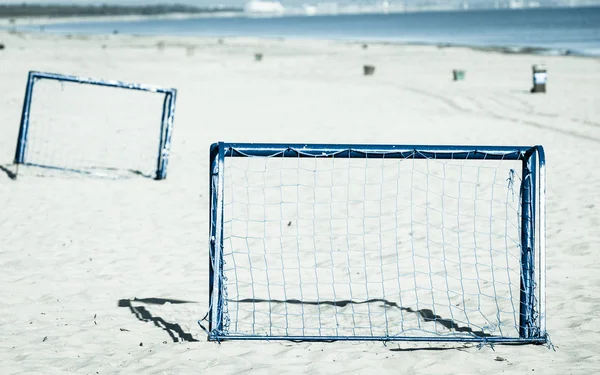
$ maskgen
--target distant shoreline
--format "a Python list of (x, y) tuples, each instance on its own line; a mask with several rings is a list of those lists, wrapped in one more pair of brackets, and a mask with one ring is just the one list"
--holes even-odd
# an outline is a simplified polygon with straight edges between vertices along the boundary
[(244, 10), (239, 7), (229, 7), (223, 6), (203, 7), (175, 4), (171, 5), (167, 4), (147, 5), (130, 6), (122, 5), (62, 5), (30, 4), (8, 4), (4, 5), (0, 5), (0, 19), (6, 18), (15, 20), (27, 18), (56, 18), (95, 17), (130, 16), (162, 16), (172, 14), (189, 14), (193, 15), (204, 14), (215, 14), (225, 12), (240, 12)]
[(450, 13), (500, 11), (525, 11), (543, 9), (577, 9), (600, 8), (600, 4), (571, 7), (565, 6), (551, 6), (512, 8), (503, 7), (499, 8), (481, 7), (462, 9), (450, 7), (392, 8), (385, 10), (381, 8), (366, 8), (338, 9), (332, 13), (328, 12), (320, 13), (310, 13), (304, 8), (287, 8), (281, 13), (246, 12), (244, 7), (226, 6), (211, 6), (201, 7), (189, 5), (174, 4), (138, 5), (129, 6), (119, 5), (60, 5), (26, 4), (0, 4), (0, 25), (25, 24), (52, 24), (56, 23), (131, 20), (165, 19), (176, 18), (233, 17), (231, 16), (258, 18), (296, 17), (300, 16), (313, 17), (325, 16), (401, 14), (420, 13)]
[(42, 26), (58, 24), (66, 24), (89, 23), (96, 22), (100, 23), (105, 22), (124, 22), (133, 21), (156, 20), (193, 19), (197, 18), (218, 17), (234, 17), (240, 14), (236, 12), (224, 12), (216, 13), (171, 13), (152, 15), (124, 15), (102, 16), (81, 16), (59, 17), (50, 17), (46, 16), (17, 18), (12, 19), (0, 17), (0, 29), (7, 29), (9, 30), (24, 31), (17, 28), (21, 27)]
[[(548, 48), (525, 46), (514, 47), (508, 46), (479, 46), (444, 43), (406, 42), (372, 41), (323, 39), (319, 38), (315, 38), (311, 40), (322, 42), (334, 42), (340, 44), (394, 46), (407, 46), (428, 47), (441, 49), (445, 48), (458, 49), (466, 49), (474, 51), (512, 55), (552, 56), (553, 57), (572, 57), (590, 59), (600, 59), (599, 55), (581, 53), (577, 51), (568, 49), (560, 50), (556, 50)], [(225, 40), (245, 40), (266, 41), (270, 40), (291, 41), (302, 41), (306, 39), (300, 38), (262, 37), (250, 36), (221, 37), (217, 35), (213, 36), (184, 36), (182, 37), (166, 35), (161, 38), (166, 39), (174, 38), (179, 39)], [(48, 33), (48, 35), (53, 35), (67, 39), (71, 38), (72, 35), (91, 36), (88, 34), (81, 34), (75, 33), (71, 34), (53, 33)], [(143, 38), (157, 38), (158, 36), (129, 34), (120, 34)], [(16, 31), (19, 33), (45, 34), (44, 32), (28, 31)], [(105, 34), (91, 34), (94, 36), (100, 36)]]
[(548, 48), (532, 46), (503, 46), (499, 45), (481, 46), (464, 44), (442, 43), (409, 42), (403, 43), (391, 43), (385, 42), (383, 43), (371, 43), (374, 44), (397, 44), (423, 46), (433, 46), (439, 48), (465, 48), (477, 51), (519, 55), (559, 56), (594, 58), (598, 59), (600, 56), (592, 54), (588, 54), (572, 49), (565, 48), (561, 49)]
[(36, 25), (44, 25), (64, 23), (123, 21), (158, 19), (178, 19), (202, 17), (229, 16), (241, 14), (244, 9), (233, 7), (200, 7), (181, 5), (118, 6), (67, 5), (8, 4), (10, 5), (0, 5), (0, 27), (12, 27)]

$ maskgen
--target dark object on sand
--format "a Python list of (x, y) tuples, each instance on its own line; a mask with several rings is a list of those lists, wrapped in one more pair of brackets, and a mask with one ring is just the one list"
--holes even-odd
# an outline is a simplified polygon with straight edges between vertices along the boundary
[(363, 49), (367, 49), (368, 48), (368, 44), (363, 44), (362, 47)]
[(112, 33), (114, 34), (112, 35), (115, 35), (119, 34), (119, 31), (115, 29), (115, 31), (114, 29)]
[(263, 54), (261, 53), (256, 53), (255, 56), (255, 60), (257, 61), (261, 61), (263, 57)]
[(456, 81), (460, 81), (465, 79), (465, 71), (463, 70), (453, 70), (453, 80)]
[(0, 43), (0, 50), (4, 50), (5, 49), (5, 45), (2, 43)]
[(531, 89), (531, 93), (546, 93), (547, 70), (544, 65), (532, 65), (533, 81), (533, 86)]
[(364, 74), (365, 76), (369, 75), (373, 75), (375, 70), (375, 67), (371, 65), (364, 65), (363, 68)]

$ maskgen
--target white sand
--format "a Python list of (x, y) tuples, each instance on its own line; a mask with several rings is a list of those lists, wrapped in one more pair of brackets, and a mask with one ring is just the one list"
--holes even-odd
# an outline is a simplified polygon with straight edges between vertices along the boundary
[[(3, 173), (0, 177), (0, 373), (146, 373), (167, 374), (215, 372), (305, 373), (502, 373), (587, 374), (597, 371), (598, 361), (600, 262), (595, 250), (600, 243), (600, 176), (597, 171), (600, 148), (600, 68), (598, 59), (495, 54), (459, 49), (406, 46), (371, 46), (365, 51), (358, 45), (317, 42), (226, 40), (223, 46), (213, 39), (142, 38), (124, 36), (84, 38), (0, 33), (0, 40), (7, 48), (0, 51), (0, 166), (12, 163), (27, 72), (31, 69), (176, 87), (179, 91), (168, 180), (161, 182), (140, 178), (117, 180), (25, 176), (14, 182)], [(443, 350), (451, 345), (358, 343), (209, 343), (196, 322), (208, 309), (208, 186), (208, 146), (216, 140), (270, 142), (445, 144), (543, 144), (548, 156), (548, 330), (557, 351), (538, 346), (504, 346)], [(136, 297), (186, 300), (193, 303), (165, 304), (132, 303), (169, 324), (178, 324), (184, 337), (192, 337), (199, 342), (174, 341), (167, 331), (153, 323), (140, 321), (128, 307), (119, 307), (119, 301)], [(548, 94), (529, 95), (532, 63), (546, 63), (549, 71)], [(458, 84), (451, 81), (451, 68), (466, 68), (467, 80)], [(375, 76), (362, 77), (362, 64), (376, 64)], [(253, 56), (258, 50), (266, 55), (262, 63), (255, 63)]]

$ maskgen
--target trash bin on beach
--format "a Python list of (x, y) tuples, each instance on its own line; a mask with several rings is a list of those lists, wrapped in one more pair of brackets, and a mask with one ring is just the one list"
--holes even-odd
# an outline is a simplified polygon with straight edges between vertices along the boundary
[(531, 89), (531, 93), (546, 93), (547, 72), (547, 68), (543, 65), (532, 65), (533, 81), (533, 86)]
[(364, 75), (373, 75), (375, 70), (375, 67), (371, 65), (364, 65), (363, 67)]
[(453, 70), (453, 80), (456, 81), (460, 81), (465, 79), (465, 71), (463, 70), (455, 70), (457, 69)]
[(257, 61), (261, 61), (263, 57), (263, 54), (261, 53), (256, 53), (255, 56), (255, 60)]

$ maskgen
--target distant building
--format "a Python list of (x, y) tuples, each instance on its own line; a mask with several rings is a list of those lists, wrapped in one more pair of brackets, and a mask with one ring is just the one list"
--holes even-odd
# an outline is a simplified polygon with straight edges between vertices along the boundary
[(244, 9), (245, 12), (251, 14), (283, 14), (285, 10), (283, 5), (279, 2), (275, 1), (265, 1), (253, 0), (245, 4)]

